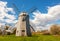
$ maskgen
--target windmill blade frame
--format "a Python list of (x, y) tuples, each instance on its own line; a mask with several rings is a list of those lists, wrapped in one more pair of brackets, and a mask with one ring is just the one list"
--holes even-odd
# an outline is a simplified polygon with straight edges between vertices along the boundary
[(20, 12), (17, 6), (13, 3), (12, 2), (13, 7), (19, 12)]
[(31, 13), (37, 10), (37, 8), (35, 7), (31, 7), (33, 8), (29, 8), (31, 9), (27, 12), (30, 13)]

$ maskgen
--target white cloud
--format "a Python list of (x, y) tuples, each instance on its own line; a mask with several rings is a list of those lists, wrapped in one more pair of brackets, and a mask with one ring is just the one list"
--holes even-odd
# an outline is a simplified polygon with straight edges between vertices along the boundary
[(6, 17), (11, 20), (12, 20), (16, 19), (14, 15), (12, 15), (6, 14)]
[(29, 20), (36, 26), (32, 26), (38, 29), (40, 28), (45, 29), (46, 28), (47, 30), (49, 26), (47, 26), (50, 22), (52, 25), (52, 23), (57, 21), (60, 20), (60, 5), (56, 5), (48, 8), (48, 12), (46, 14), (42, 13), (38, 10), (35, 12), (33, 12), (33, 15), (34, 19), (33, 20)]
[(49, 14), (55, 18), (52, 19), (59, 20), (60, 18), (59, 19), (60, 16), (60, 5), (58, 5), (48, 8), (48, 14)]
[(16, 23), (17, 21), (17, 20), (5, 19), (5, 22), (10, 23)]
[[(13, 8), (7, 7), (8, 2), (7, 4), (7, 2), (0, 1), (0, 21), (4, 22), (9, 23), (16, 23), (16, 20), (17, 22), (15, 15), (14, 17), (15, 12), (14, 12)], [(8, 12), (11, 12), (13, 14), (8, 14)], [(0, 23), (3, 24), (1, 22)], [(5, 18), (6, 18), (6, 19), (5, 20)]]

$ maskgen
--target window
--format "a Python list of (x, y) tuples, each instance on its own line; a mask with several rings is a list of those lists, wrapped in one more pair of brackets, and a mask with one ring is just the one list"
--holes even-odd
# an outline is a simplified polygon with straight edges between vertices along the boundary
[(25, 32), (25, 30), (22, 30), (22, 32)]
[(25, 17), (21, 20), (24, 21), (25, 21)]

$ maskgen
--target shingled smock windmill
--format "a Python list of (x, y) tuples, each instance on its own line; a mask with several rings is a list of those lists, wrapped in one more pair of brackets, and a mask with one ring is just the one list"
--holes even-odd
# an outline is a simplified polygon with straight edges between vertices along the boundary
[[(31, 34), (31, 28), (34, 32), (35, 31), (33, 27), (32, 28), (29, 22), (29, 13), (31, 13), (35, 11), (37, 9), (35, 8), (30, 8), (32, 9), (28, 12), (22, 11), (19, 15), (18, 22), (16, 24), (17, 29), (16, 30), (16, 36), (31, 36), (32, 32)], [(14, 9), (15, 7), (17, 10), (18, 11), (19, 10), (13, 2)]]

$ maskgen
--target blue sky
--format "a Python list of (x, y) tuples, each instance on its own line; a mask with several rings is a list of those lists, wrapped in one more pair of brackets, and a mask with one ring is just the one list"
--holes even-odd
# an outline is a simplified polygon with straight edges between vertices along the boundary
[(2, 1), (7, 1), (8, 2), (8, 6), (11, 7), (12, 3), (16, 3), (14, 4), (18, 7), (16, 8), (19, 8), (20, 11), (26, 10), (27, 11), (31, 8), (35, 6), (35, 7), (39, 8), (37, 9), (39, 10), (43, 13), (46, 13), (47, 11), (47, 7), (49, 6), (53, 6), (59, 4), (60, 4), (60, 0), (4, 0)]
[[(7, 1), (8, 2), (7, 6), (8, 4), (8, 7), (13, 7), (15, 9), (12, 5), (13, 2), (17, 7), (19, 10), (20, 11), (29, 11), (32, 7), (36, 7), (37, 9), (43, 13), (47, 13), (47, 10), (48, 6), (53, 6), (59, 4), (60, 4), (60, 0), (1, 0), (3, 1)], [(19, 11), (15, 12), (18, 14), (17, 12)]]
[[(59, 9), (60, 9), (60, 0), (1, 0), (2, 2), (5, 2), (5, 4), (6, 6), (5, 7), (7, 6), (7, 8), (6, 9), (9, 8), (7, 12), (8, 12), (7, 14), (8, 14), (8, 16), (4, 16), (5, 19), (4, 19), (5, 21), (0, 21), (2, 23), (3, 22), (4, 23), (5, 21), (7, 22), (6, 20), (9, 20), (8, 23), (10, 23), (11, 21), (14, 21), (14, 20), (17, 21), (19, 14), (21, 11), (25, 11), (28, 12), (32, 7), (36, 7), (38, 9), (34, 13), (29, 14), (31, 19), (30, 20), (31, 22), (33, 27), (35, 26), (37, 28), (45, 26), (46, 27), (47, 25), (50, 25), (50, 24), (60, 24), (60, 18), (59, 17), (60, 15)], [(20, 12), (17, 11), (16, 8), (13, 6), (13, 3), (16, 5)], [(13, 20), (10, 20), (11, 19), (9, 16), (12, 16), (13, 17)], [(15, 14), (13, 14), (15, 12)], [(12, 22), (15, 23), (15, 22)], [(6, 3), (7, 2), (7, 4)], [(10, 9), (10, 8), (12, 8)], [(13, 11), (15, 11), (13, 12)], [(55, 13), (55, 12), (57, 12)], [(34, 14), (32, 15), (32, 14)], [(40, 17), (40, 16), (42, 16)], [(6, 17), (8, 17), (6, 18)], [(9, 19), (8, 19), (9, 18)], [(9, 21), (10, 21), (10, 22)], [(34, 26), (33, 25), (34, 25)]]

